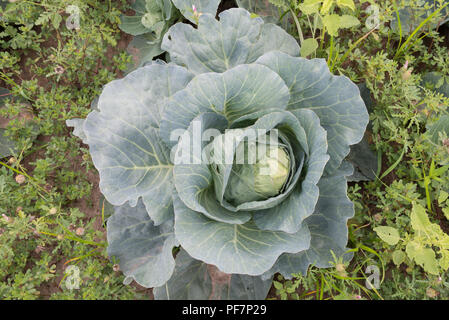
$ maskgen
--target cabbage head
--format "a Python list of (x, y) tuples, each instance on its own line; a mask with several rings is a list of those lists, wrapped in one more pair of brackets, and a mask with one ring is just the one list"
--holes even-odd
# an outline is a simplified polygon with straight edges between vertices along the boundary
[(299, 58), (300, 50), (296, 40), (279, 27), (252, 16), (244, 9), (234, 8), (220, 13), (218, 21), (212, 14), (200, 14), (197, 28), (181, 23), (172, 26), (164, 36), (162, 48), (170, 54), (171, 63), (156, 61), (106, 85), (100, 96), (97, 110), (91, 112), (85, 121), (78, 122), (77, 132), (89, 146), (93, 162), (100, 175), (100, 190), (116, 210), (107, 222), (108, 254), (118, 260), (127, 284), (134, 280), (143, 286), (154, 288), (155, 299), (264, 299), (270, 287), (272, 276), (277, 272), (290, 279), (292, 273), (306, 273), (309, 266), (330, 267), (335, 257), (352, 258), (347, 252), (347, 220), (354, 215), (353, 205), (347, 196), (347, 176), (352, 173), (352, 166), (344, 160), (353, 145), (361, 141), (368, 122), (368, 114), (357, 86), (346, 77), (332, 75), (323, 59)]

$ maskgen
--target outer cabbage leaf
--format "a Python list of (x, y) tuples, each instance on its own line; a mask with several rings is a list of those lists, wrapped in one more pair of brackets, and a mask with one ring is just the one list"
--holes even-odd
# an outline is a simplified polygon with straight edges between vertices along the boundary
[(153, 289), (154, 298), (157, 300), (203, 300), (208, 299), (212, 291), (212, 285), (210, 277), (206, 276), (207, 272), (207, 264), (201, 261), (191, 258), (186, 251), (181, 248), (180, 252), (176, 255), (176, 265), (173, 275), (164, 286), (157, 287)]
[(426, 134), (433, 143), (438, 144), (440, 140), (439, 135), (439, 134), (444, 132), (449, 138), (449, 115), (442, 115), (437, 121), (432, 124), (428, 125)]
[(128, 16), (122, 15), (121, 20), (120, 29), (125, 32), (132, 35), (137, 35), (149, 32), (148, 28), (143, 25), (141, 21), (143, 16), (146, 12), (145, 3), (147, 2), (144, 0), (136, 0), (132, 6), (132, 8), (135, 12), (135, 16)]
[(296, 273), (300, 272), (305, 275), (310, 264), (323, 269), (329, 267), (334, 260), (332, 253), (337, 257), (342, 256), (349, 261), (353, 255), (346, 253), (346, 248), (348, 237), (347, 221), (354, 215), (354, 209), (353, 204), (347, 196), (347, 182), (345, 177), (352, 174), (353, 169), (351, 164), (343, 162), (342, 166), (332, 175), (323, 177), (318, 184), (320, 196), (317, 203), (315, 212), (304, 221), (311, 233), (311, 241), (308, 249), (295, 254), (283, 254), (277, 261), (273, 268), (263, 276), (268, 278), (278, 271), (287, 279), (292, 279), (292, 273)]
[[(132, 8), (135, 12), (135, 15), (131, 16), (121, 15), (121, 23), (119, 26), (121, 30), (127, 33), (135, 36), (150, 32), (150, 29), (142, 23), (142, 18), (147, 12), (146, 4), (148, 0), (137, 0), (132, 4)], [(148, 2), (157, 2), (151, 0)], [(160, 14), (162, 19), (162, 11)]]
[(250, 51), (247, 59), (248, 63), (257, 60), (261, 56), (266, 53), (272, 51), (279, 51), (284, 52), (292, 56), (300, 56), (300, 48), (296, 40), (290, 36), (286, 36), (286, 31), (280, 27), (274, 24), (270, 23), (266, 23), (262, 25), (260, 36), (258, 41), (253, 44)]
[(66, 120), (66, 124), (68, 127), (72, 127), (74, 128), (73, 135), (74, 135), (81, 139), (83, 143), (87, 144), (87, 137), (83, 130), (85, 119), (74, 118), (72, 119)]
[(150, 66), (141, 68), (129, 74), (125, 78), (113, 81), (105, 86), (99, 100), (98, 107), (100, 111), (91, 111), (84, 124), (84, 131), (86, 135), (93, 161), (100, 174), (100, 189), (110, 203), (114, 205), (121, 205), (128, 201), (134, 207), (141, 196), (150, 216), (157, 226), (172, 216), (172, 206), (171, 193), (173, 189), (172, 174), (172, 166), (169, 151), (159, 136), (159, 128), (160, 115), (163, 110), (167, 98), (184, 87), (192, 79), (192, 75), (186, 70), (180, 66), (154, 64)]
[(6, 129), (0, 128), (0, 159), (3, 158), (7, 157), (11, 155), (16, 151), (16, 147), (13, 141), (12, 141), (5, 135)]
[(301, 227), (302, 221), (313, 213), (319, 196), (319, 189), (317, 185), (323, 173), (325, 165), (329, 159), (327, 152), (327, 148), (326, 131), (320, 126), (320, 122), (318, 116), (314, 112), (309, 110), (299, 109), (292, 112), (297, 118), (304, 129), (307, 137), (308, 155), (305, 165), (305, 173), (302, 178), (302, 182), (297, 184), (288, 198), (278, 205), (272, 208), (258, 211), (254, 216), (254, 220), (257, 226), (264, 230), (279, 230), (290, 233), (297, 232)]
[(142, 202), (140, 200), (135, 208), (125, 205), (115, 208), (115, 213), (109, 218), (107, 223), (108, 253), (111, 257), (114, 256), (120, 260), (119, 265), (126, 277), (124, 283), (129, 284), (133, 279), (142, 286), (149, 287), (153, 287), (160, 286), (170, 279), (175, 267), (175, 261), (172, 254), (172, 248), (178, 245), (173, 232), (173, 221), (168, 221), (161, 225), (156, 227), (149, 217)]
[(284, 252), (295, 253), (305, 250), (309, 247), (310, 237), (309, 231), (305, 226), (294, 234), (261, 230), (251, 221), (243, 225), (223, 223), (212, 220), (202, 214), (189, 209), (180, 199), (175, 192), (174, 197), (175, 221), (175, 234), (182, 247), (194, 258), (216, 266), (225, 273), (237, 273), (255, 276), (262, 274), (271, 268), (279, 256)]
[[(5, 118), (4, 122), (0, 116), (0, 159), (3, 158), (7, 157), (13, 154), (16, 150), (16, 148), (14, 142), (12, 141), (5, 135), (6, 129), (5, 129), (8, 122)], [(4, 102), (2, 101), (4, 100), (10, 95), (10, 91), (8, 89), (2, 88), (0, 86), (0, 108), (3, 107)]]
[(346, 179), (351, 182), (354, 181), (372, 181), (376, 179), (376, 175), (378, 167), (378, 159), (377, 155), (373, 151), (368, 141), (367, 135), (365, 135), (363, 139), (357, 144), (351, 146), (351, 150), (346, 160), (350, 162), (354, 167), (354, 174)]
[(198, 75), (189, 83), (185, 89), (174, 94), (163, 114), (161, 126), (161, 137), (168, 146), (173, 147), (178, 141), (169, 138), (176, 129), (186, 130), (193, 119), (201, 113), (208, 112), (215, 112), (224, 115), (230, 122), (244, 115), (266, 109), (278, 108), (285, 109), (289, 98), (288, 89), (284, 82), (276, 73), (261, 65), (251, 64), (253, 65), (240, 65), (223, 73), (209, 73)]
[[(371, 120), (368, 124), (367, 129), (361, 141), (357, 144), (350, 146), (350, 152), (345, 160), (349, 161), (354, 167), (354, 171), (352, 175), (347, 177), (347, 182), (358, 181), (371, 181), (376, 179), (375, 175), (378, 169), (378, 156), (373, 150), (369, 142), (372, 129)], [(371, 97), (371, 92), (364, 82), (358, 84), (361, 96), (369, 113), (373, 112), (374, 103)]]
[(315, 59), (309, 60), (302, 58), (293, 57), (281, 52), (269, 52), (257, 60), (257, 62), (270, 68), (279, 74), (290, 89), (290, 99), (287, 110), (311, 109), (319, 116), (322, 127), (327, 131), (328, 143), (328, 152), (330, 159), (325, 168), (325, 173), (330, 174), (337, 169), (350, 150), (350, 146), (359, 142), (362, 138), (369, 120), (367, 109), (360, 95), (359, 88), (348, 78), (344, 76), (335, 76), (331, 74), (324, 59)]
[(173, 25), (181, 16), (173, 4), (171, 0), (136, 0), (133, 5), (135, 12), (135, 16), (121, 16), (121, 23), (119, 27), (125, 32), (135, 36), (127, 48), (128, 53), (133, 56), (133, 60), (128, 67), (128, 72), (133, 70), (137, 67), (143, 66), (147, 62), (164, 52), (161, 48), (162, 38), (171, 25)]
[(148, 34), (139, 35), (134, 37), (127, 47), (127, 51), (133, 58), (132, 62), (128, 65), (128, 71), (132, 71), (139, 67), (140, 67), (153, 60), (157, 56), (158, 56), (164, 52), (160, 47), (163, 39), (154, 37), (152, 34), (148, 33)]
[(442, 94), (447, 98), (449, 98), (449, 77), (447, 76), (445, 77), (442, 73), (438, 72), (429, 72), (422, 75), (422, 81), (425, 87), (426, 87), (438, 93)]
[(162, 49), (168, 51), (172, 60), (180, 65), (186, 65), (193, 73), (198, 74), (208, 72), (223, 72), (240, 64), (251, 63), (261, 55), (266, 52), (274, 50), (281, 50), (293, 56), (299, 56), (299, 47), (295, 39), (278, 27), (268, 24), (264, 26), (262, 18), (251, 18), (250, 13), (243, 9), (233, 8), (223, 12), (219, 15), (220, 21), (217, 21), (211, 14), (204, 14), (200, 16), (197, 30), (190, 25), (179, 23), (171, 27), (165, 35), (162, 44)]
[(196, 25), (198, 17), (194, 15), (193, 7), (194, 5), (197, 11), (197, 14), (203, 14), (207, 13), (215, 16), (220, 2), (220, 0), (172, 0), (173, 4), (180, 10), (183, 16)]
[(157, 38), (161, 38), (163, 32), (177, 17), (174, 6), (170, 0), (137, 0), (132, 4), (132, 8), (135, 12), (135, 15), (131, 16), (121, 15), (121, 23), (119, 26), (122, 31), (135, 36), (151, 33)]
[(231, 281), (229, 285), (223, 286), (219, 296), (218, 294), (214, 296), (215, 299), (234, 300), (264, 300), (267, 296), (272, 284), (272, 278), (266, 279), (262, 278), (262, 276), (251, 276), (239, 274), (232, 274), (231, 277)]
[[(280, 24), (281, 27), (286, 30), (289, 28), (291, 18), (291, 14), (289, 12), (284, 15), (285, 9), (282, 9), (275, 6), (267, 0), (236, 0), (239, 7), (247, 10), (252, 13), (254, 13), (261, 17), (266, 23), (273, 23)], [(283, 17), (281, 21), (280, 20), (282, 15)]]
[(163, 286), (152, 289), (156, 300), (204, 300), (208, 299), (213, 300), (261, 300), (266, 297), (271, 286), (272, 279), (264, 280), (258, 277), (236, 274), (226, 274), (219, 271), (216, 267), (191, 258), (185, 250), (181, 249), (176, 258), (176, 267), (172, 278)]
[[(433, 0), (423, 0), (419, 6), (415, 7), (409, 3), (402, 4), (401, 8), (399, 10), (399, 15), (401, 26), (401, 30), (403, 35), (408, 35), (412, 33), (420, 24), (423, 21), (430, 15), (440, 8), (440, 2)], [(449, 21), (449, 6), (447, 6), (441, 10), (440, 13), (443, 19), (438, 21), (432, 22), (431, 27), (433, 29)], [(399, 33), (399, 22), (395, 13), (393, 16), (393, 20), (391, 23), (391, 28), (395, 31)], [(443, 6), (448, 4), (449, 1), (443, 1)], [(429, 9), (425, 9), (425, 6), (429, 6)]]

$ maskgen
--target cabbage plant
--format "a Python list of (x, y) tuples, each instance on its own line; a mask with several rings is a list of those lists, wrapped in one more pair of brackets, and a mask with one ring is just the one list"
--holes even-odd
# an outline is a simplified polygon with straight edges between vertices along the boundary
[(168, 28), (178, 21), (184, 18), (195, 24), (197, 23), (199, 11), (214, 14), (216, 13), (220, 0), (134, 0), (131, 7), (135, 14), (131, 16), (125, 15), (121, 15), (121, 23), (119, 26), (122, 31), (135, 36), (128, 47), (128, 52), (134, 56), (135, 61), (140, 66), (151, 60), (165, 51), (161, 49), (162, 39)]
[(406, 0), (405, 3), (401, 3), (401, 7), (396, 12), (393, 16), (393, 19), (390, 24), (394, 31), (405, 35), (410, 35), (418, 28), (420, 28), (420, 24), (430, 16), (438, 13), (440, 17), (439, 19), (433, 18), (429, 24), (428, 23), (430, 29), (435, 29), (449, 21), (449, 1), (445, 0)]
[(288, 278), (294, 273), (306, 273), (309, 266), (330, 267), (336, 258), (350, 259), (347, 249), (347, 220), (354, 215), (353, 205), (347, 196), (347, 176), (352, 173), (352, 166), (344, 160), (353, 144), (361, 141), (368, 122), (368, 114), (358, 87), (346, 77), (332, 75), (323, 59), (309, 60), (299, 57), (300, 49), (295, 39), (278, 26), (264, 22), (243, 9), (233, 8), (220, 13), (218, 20), (207, 12), (200, 15), (197, 28), (181, 23), (172, 26), (164, 36), (162, 48), (170, 54), (171, 63), (156, 61), (106, 85), (99, 98), (97, 110), (91, 112), (86, 120), (75, 122), (76, 132), (89, 146), (93, 162), (100, 175), (100, 190), (116, 210), (107, 222), (108, 254), (117, 260), (128, 284), (133, 280), (145, 287), (152, 287), (156, 299), (264, 299), (270, 287), (272, 276), (278, 272)]

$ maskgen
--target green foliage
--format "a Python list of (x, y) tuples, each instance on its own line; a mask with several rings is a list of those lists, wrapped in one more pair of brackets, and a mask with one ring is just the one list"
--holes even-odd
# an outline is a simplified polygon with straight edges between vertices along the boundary
[(423, 267), (426, 272), (437, 275), (443, 273), (449, 269), (449, 235), (443, 232), (438, 224), (431, 223), (427, 215), (425, 208), (416, 203), (413, 203), (410, 218), (410, 223), (412, 227), (412, 234), (407, 233), (403, 234), (401, 238), (397, 229), (391, 227), (381, 226), (374, 229), (382, 240), (394, 247), (401, 239), (401, 243), (396, 247), (392, 255), (393, 262), (398, 266), (405, 261), (405, 257), (404, 253), (401, 249), (405, 248), (405, 252), (410, 260)]
[(312, 54), (318, 49), (319, 45), (318, 41), (314, 38), (307, 38), (309, 39), (305, 39), (302, 43), (301, 51), (301, 55), (302, 57), (306, 57)]
[(282, 300), (292, 299), (295, 300), (309, 300), (313, 299), (318, 300), (347, 300), (384, 299), (375, 288), (370, 289), (366, 286), (367, 276), (364, 271), (370, 266), (377, 266), (379, 258), (378, 254), (370, 248), (360, 245), (360, 248), (353, 250), (360, 259), (354, 264), (355, 260), (350, 264), (342, 262), (340, 259), (335, 259), (332, 263), (332, 267), (328, 269), (320, 269), (311, 267), (306, 275), (300, 274), (292, 274), (292, 278), (290, 281), (279, 275), (274, 279), (273, 284), (277, 296)]
[[(328, 266), (331, 255), (344, 256), (347, 237), (346, 221), (353, 215), (353, 207), (346, 195), (346, 176), (351, 174), (352, 166), (343, 161), (351, 146), (361, 141), (368, 122), (368, 113), (357, 86), (347, 78), (332, 75), (324, 61), (299, 58), (299, 47), (293, 38), (277, 26), (265, 23), (242, 8), (233, 8), (219, 13), (219, 21), (212, 14), (203, 14), (196, 29), (188, 24), (179, 23), (170, 27), (161, 46), (170, 54), (171, 64), (159, 62), (135, 70), (122, 79), (107, 83), (99, 98), (99, 110), (92, 111), (83, 123), (74, 124), (80, 137), (83, 130), (95, 165), (100, 172), (103, 194), (112, 205), (120, 206), (128, 200), (132, 206), (141, 200), (148, 215), (132, 210), (119, 219), (120, 213), (115, 213), (107, 224), (111, 255), (119, 258), (125, 274), (146, 287), (160, 286), (169, 281), (175, 263), (170, 255), (173, 247), (180, 245), (189, 255), (226, 273), (252, 282), (251, 290), (276, 272), (287, 275), (299, 267), (304, 274), (310, 263), (322, 268)], [(200, 122), (200, 137), (210, 129), (216, 134), (211, 141), (200, 140), (200, 150), (190, 148), (190, 139), (197, 139), (196, 129)], [(148, 260), (148, 252), (161, 246), (165, 249), (149, 256), (163, 256)], [(179, 140), (172, 137), (180, 131), (184, 131)]]
[(323, 17), (322, 20), (323, 25), (326, 31), (333, 37), (338, 36), (338, 31), (341, 29), (354, 27), (359, 25), (360, 24), (359, 20), (355, 17), (350, 15), (346, 15), (328, 14)]
[[(376, 174), (381, 180), (355, 184), (349, 188), (349, 194), (355, 205), (354, 229), (350, 235), (350, 247), (361, 243), (373, 248), (385, 262), (390, 274), (382, 283), (378, 291), (382, 297), (390, 299), (444, 299), (449, 293), (444, 274), (448, 271), (446, 263), (448, 195), (449, 176), (447, 171), (449, 148), (446, 122), (449, 102), (444, 92), (448, 74), (447, 41), (433, 29), (442, 16), (438, 13), (428, 19), (410, 38), (404, 38), (388, 27), (388, 23), (396, 18), (394, 1), (386, 1), (379, 5), (379, 28), (372, 30), (362, 25), (359, 30), (341, 31), (344, 37), (325, 39), (322, 47), (320, 42), (315, 56), (328, 57), (328, 62), (334, 71), (348, 76), (355, 81), (364, 81), (374, 104), (369, 116), (371, 121), (367, 140), (378, 155), (379, 170)], [(415, 230), (416, 212), (424, 211), (430, 224), (424, 230)], [(306, 39), (314, 32), (305, 31), (310, 22), (300, 13), (297, 20)], [(319, 12), (323, 2), (316, 1), (315, 7), (301, 8), (309, 12)], [(364, 24), (363, 12), (357, 3), (354, 12)], [(330, 58), (320, 50), (327, 46), (333, 48)], [(285, 297), (286, 289), (277, 284), (276, 290)], [(415, 11), (418, 25), (427, 17), (420, 17), (419, 11)], [(319, 291), (320, 283), (311, 284), (312, 292)], [(296, 283), (282, 281), (277, 281), (289, 287)], [(363, 261), (363, 256), (355, 255), (355, 262)], [(352, 298), (344, 294), (340, 297)], [(294, 298), (288, 292), (288, 298)], [(302, 50), (308, 51), (307, 45)], [(379, 299), (375, 295), (370, 298)]]
[(373, 229), (381, 239), (390, 245), (394, 245), (397, 244), (400, 239), (399, 232), (394, 228), (386, 226), (380, 226)]
[[(313, 54), (317, 57), (318, 41), (321, 41), (321, 50), (327, 33), (332, 37), (338, 37), (339, 30), (351, 28), (360, 25), (359, 19), (352, 14), (357, 10), (353, 0), (316, 0), (294, 1), (276, 1), (270, 0), (269, 2), (278, 7), (284, 10), (291, 10), (295, 23), (300, 41), (301, 46), (306, 48), (301, 51), (303, 58)], [(309, 23), (305, 25), (309, 30), (311, 37), (306, 39), (303, 37), (306, 31), (296, 17), (301, 14), (302, 20)], [(331, 42), (328, 55), (330, 59), (334, 48), (334, 43)], [(336, 13), (336, 9), (345, 12), (349, 14), (342, 14)], [(315, 35), (319, 30), (320, 36)]]
[[(120, 11), (124, 3), (77, 1), (70, 2), (80, 9), (80, 30), (70, 30), (65, 26), (67, 1), (47, 0), (38, 2), (20, 1), (10, 4), (4, 9), (0, 23), (0, 86), (8, 88), (10, 92), (0, 103), (0, 130), (15, 146), (12, 155), (1, 153), (0, 160), (0, 299), (121, 299), (144, 298), (133, 288), (122, 286), (123, 276), (113, 270), (113, 264), (108, 260), (104, 245), (104, 233), (97, 200), (92, 195), (95, 178), (92, 164), (87, 152), (77, 138), (71, 137), (65, 123), (67, 118), (84, 116), (89, 112), (91, 100), (100, 92), (102, 86), (124, 70), (131, 59), (124, 52), (113, 48), (117, 46), (120, 38), (118, 27)], [(79, 267), (80, 289), (71, 289), (66, 286), (67, 270), (70, 265)]]
[[(352, 183), (347, 191), (357, 213), (349, 222), (350, 232), (348, 246), (354, 250), (351, 264), (335, 262), (329, 269), (308, 268), (307, 276), (294, 271), (294, 277), (274, 276), (275, 299), (449, 299), (449, 281), (447, 277), (447, 242), (449, 211), (449, 175), (447, 170), (449, 150), (447, 123), (448, 111), (449, 56), (446, 36), (442, 33), (447, 7), (426, 20), (435, 10), (422, 0), (352, 1), (253, 1), (237, 0), (238, 5), (249, 7), (267, 22), (277, 23), (300, 40), (302, 57), (325, 58), (333, 73), (348, 76), (353, 82), (365, 82), (373, 102), (370, 118), (371, 122), (366, 139), (378, 156), (377, 181)], [(121, 284), (125, 278), (107, 258), (104, 225), (96, 198), (90, 196), (97, 191), (97, 176), (86, 147), (79, 139), (70, 136), (71, 129), (65, 126), (65, 119), (83, 118), (89, 113), (92, 100), (99, 95), (104, 84), (122, 76), (132, 60), (124, 51), (124, 37), (120, 38), (120, 16), (130, 8), (124, 1), (94, 1), (76, 0), (69, 2), (80, 9), (80, 29), (69, 30), (66, 26), (67, 17), (73, 13), (65, 0), (17, 1), (0, 7), (0, 86), (11, 91), (0, 107), (0, 136), (6, 137), (16, 147), (12, 155), (2, 155), (0, 168), (0, 299), (144, 299), (149, 297), (145, 291)], [(136, 66), (149, 61), (163, 52), (152, 34), (135, 36), (130, 47)], [(376, 292), (365, 287), (368, 265), (385, 266), (385, 276)], [(71, 265), (80, 267), (80, 289), (69, 290), (66, 280), (74, 276), (66, 271)], [(352, 16), (347, 20), (338, 18), (336, 25), (322, 23), (325, 15)], [(351, 22), (355, 18), (361, 23), (355, 27), (338, 27)], [(375, 21), (375, 9), (366, 7), (377, 3), (379, 21)], [(31, 120), (24, 116), (24, 108), (30, 112)], [(398, 14), (402, 28), (398, 29)]]

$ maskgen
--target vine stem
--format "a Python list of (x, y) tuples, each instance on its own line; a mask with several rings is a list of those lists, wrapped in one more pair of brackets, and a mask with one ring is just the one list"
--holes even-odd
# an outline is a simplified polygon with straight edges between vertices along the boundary
[(294, 19), (295, 23), (298, 33), (300, 40), (300, 45), (301, 47), (304, 41), (304, 38), (300, 24), (295, 12), (294, 11), (290, 6), (290, 12), (291, 12)]

